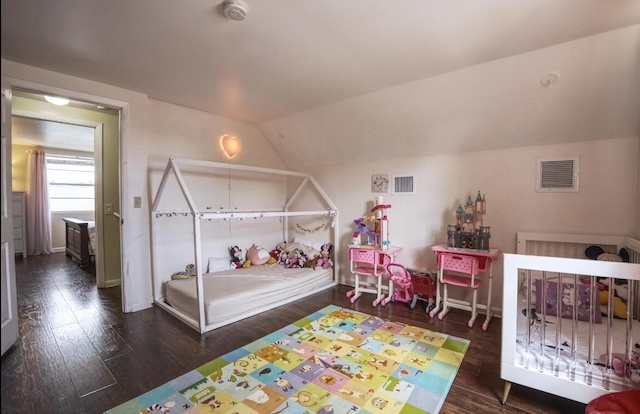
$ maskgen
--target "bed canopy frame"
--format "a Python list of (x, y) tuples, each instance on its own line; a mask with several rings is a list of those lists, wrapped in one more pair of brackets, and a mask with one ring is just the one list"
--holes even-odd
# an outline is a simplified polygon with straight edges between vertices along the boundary
[[(298, 172), (251, 166), (181, 158), (169, 158), (153, 202), (151, 211), (153, 283), (154, 302), (159, 306), (202, 334), (213, 329), (305, 297), (336, 285), (338, 281), (338, 261), (334, 259), (332, 282), (320, 288), (262, 307), (255, 311), (238, 318), (221, 323), (207, 324), (205, 320), (203, 274), (203, 263), (201, 221), (275, 217), (282, 218), (284, 239), (288, 241), (289, 217), (302, 216), (325, 216), (331, 219), (331, 234), (334, 258), (338, 257), (339, 240), (337, 232), (338, 224), (338, 210), (316, 180), (309, 174)], [(253, 210), (213, 211), (209, 208), (201, 209), (196, 203), (182, 174), (181, 166), (202, 167), (213, 170), (236, 170), (276, 176), (302, 178), (302, 182), (288, 199), (281, 209)], [(159, 269), (155, 246), (157, 242), (154, 229), (157, 224), (157, 218), (174, 215), (192, 216), (196, 282), (198, 305), (198, 321), (194, 320), (166, 303), (162, 293), (162, 278), (164, 269)], [(171, 176), (175, 177), (188, 208), (160, 210), (159, 205), (165, 193), (166, 184)], [(327, 207), (323, 210), (312, 210), (290, 211), (293, 204), (308, 185), (315, 190)]]

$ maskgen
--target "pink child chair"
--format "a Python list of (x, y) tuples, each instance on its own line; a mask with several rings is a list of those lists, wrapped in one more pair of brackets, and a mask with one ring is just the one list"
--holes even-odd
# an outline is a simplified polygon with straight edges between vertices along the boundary
[[(468, 326), (472, 328), (477, 316), (477, 291), (482, 281), (478, 276), (479, 268), (478, 258), (450, 253), (442, 253), (438, 255), (438, 278), (444, 289), (443, 302), (442, 300), (443, 310), (438, 314), (438, 318), (442, 319), (452, 307), (455, 308), (471, 311), (471, 317), (468, 322)], [(473, 289), (472, 303), (470, 303), (450, 298), (448, 294), (448, 285), (470, 288)], [(429, 315), (433, 317), (434, 312), (438, 309), (434, 309)]]
[[(372, 302), (373, 308), (380, 304), (384, 305), (389, 301), (392, 294), (393, 284), (389, 281), (389, 286), (384, 288), (388, 292), (388, 296), (383, 292), (383, 278), (386, 268), (390, 261), (388, 255), (380, 254), (376, 249), (366, 248), (349, 248), (350, 269), (355, 279), (355, 289), (347, 292), (346, 296), (350, 298), (350, 302), (353, 303), (360, 297), (362, 293), (376, 293), (376, 299)], [(374, 278), (373, 282), (367, 279)], [(360, 279), (365, 276), (365, 280)]]
[(395, 285), (393, 297), (391, 297), (391, 301), (408, 303), (412, 301), (413, 297), (410, 292), (412, 284), (411, 275), (403, 265), (395, 263), (387, 264), (387, 271), (390, 276), (390, 281)]

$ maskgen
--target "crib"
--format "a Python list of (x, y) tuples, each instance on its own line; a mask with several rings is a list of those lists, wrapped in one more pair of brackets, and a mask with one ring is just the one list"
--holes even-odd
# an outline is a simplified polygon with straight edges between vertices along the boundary
[[(506, 403), (512, 382), (518, 384), (580, 402), (585, 403), (610, 392), (640, 388), (640, 241), (629, 237), (534, 233), (517, 233), (517, 254), (504, 254), (503, 308), (501, 356), (501, 377), (505, 382), (502, 403)], [(629, 264), (586, 259), (585, 250), (590, 246), (600, 246), (605, 252), (618, 253), (622, 247), (629, 253)], [(612, 284), (627, 284), (626, 313), (614, 315), (615, 292), (613, 288), (600, 294), (600, 282)]]

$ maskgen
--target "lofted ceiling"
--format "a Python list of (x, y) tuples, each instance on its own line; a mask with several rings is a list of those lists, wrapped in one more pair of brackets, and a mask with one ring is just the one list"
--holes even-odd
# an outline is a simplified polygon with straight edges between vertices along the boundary
[[(1, 58), (141, 92), (155, 99), (258, 125), (289, 167), (349, 161), (357, 150), (363, 159), (380, 158), (380, 151), (366, 145), (393, 137), (397, 143), (387, 156), (437, 153), (602, 138), (640, 134), (640, 65), (640, 0), (409, 0), (387, 1), (249, 0), (246, 20), (232, 21), (224, 17), (222, 1), (128, 0), (2, 0)], [(550, 73), (559, 73), (557, 90), (566, 85), (553, 103), (539, 96), (542, 80)], [(603, 96), (599, 87), (607, 87), (613, 96), (602, 100), (606, 121), (588, 115), (602, 110), (590, 100)], [(576, 104), (576, 108), (559, 120), (557, 109)], [(555, 127), (538, 127), (551, 122)], [(471, 135), (478, 139), (469, 145)]]

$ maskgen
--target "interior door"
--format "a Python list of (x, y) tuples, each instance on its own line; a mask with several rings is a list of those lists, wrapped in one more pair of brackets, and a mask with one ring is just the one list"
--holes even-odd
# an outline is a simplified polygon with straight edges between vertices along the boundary
[(13, 233), (12, 201), (11, 162), (11, 89), (8, 82), (2, 77), (1, 86), (2, 91), (1, 112), (1, 167), (0, 171), (1, 191), (0, 215), (1, 235), (1, 284), (0, 288), (1, 302), (1, 350), (2, 356), (17, 340), (19, 335), (18, 328), (18, 321), (15, 264)]

